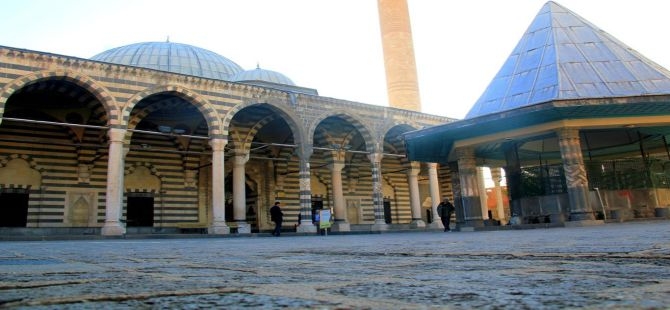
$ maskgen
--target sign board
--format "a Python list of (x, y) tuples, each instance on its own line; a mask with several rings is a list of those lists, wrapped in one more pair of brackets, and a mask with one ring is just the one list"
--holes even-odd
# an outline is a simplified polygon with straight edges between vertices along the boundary
[(319, 228), (323, 229), (324, 228), (330, 228), (331, 226), (331, 221), (330, 223), (331, 215), (331, 211), (328, 209), (324, 209), (319, 211)]

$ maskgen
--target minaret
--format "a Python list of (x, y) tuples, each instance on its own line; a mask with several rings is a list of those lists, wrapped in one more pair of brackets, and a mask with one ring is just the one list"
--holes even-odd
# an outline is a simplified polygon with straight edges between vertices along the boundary
[(378, 6), (386, 75), (388, 97), (390, 106), (392, 107), (416, 111), (421, 111), (421, 107), (416, 66), (413, 45), (408, 7), (406, 0), (378, 0)]

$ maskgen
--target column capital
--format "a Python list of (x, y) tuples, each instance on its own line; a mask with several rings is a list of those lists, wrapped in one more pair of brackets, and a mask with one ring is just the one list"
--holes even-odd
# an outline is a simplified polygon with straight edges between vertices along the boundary
[(331, 151), (332, 159), (333, 162), (342, 162), (345, 160), (346, 152), (343, 150), (334, 150), (336, 151)]
[(303, 143), (299, 144), (296, 150), (296, 152), (298, 156), (301, 160), (309, 160), (309, 159), (313, 153), (313, 149), (312, 145), (308, 145)]
[(247, 152), (245, 153), (236, 153), (232, 156), (233, 160), (233, 166), (236, 167), (243, 166), (248, 162), (249, 158), (249, 153)]
[(331, 171), (336, 172), (341, 172), (345, 166), (346, 165), (342, 162), (334, 162), (330, 164), (329, 163), (328, 167)]
[(410, 176), (418, 176), (421, 170), (420, 169), (420, 163), (416, 162), (410, 162), (409, 168), (407, 171), (407, 175)]
[(110, 142), (123, 142), (124, 139), (127, 131), (126, 129), (116, 128), (110, 128), (108, 132), (108, 136), (110, 140)]
[(368, 154), (368, 157), (371, 161), (372, 162), (380, 163), (381, 162), (383, 158), (383, 154), (380, 152), (374, 152), (376, 153), (372, 153)]
[(470, 147), (460, 147), (455, 149), (456, 155), (458, 159), (471, 157), (475, 157), (475, 153), (474, 148)]
[(499, 185), (500, 181), (501, 181), (502, 169), (498, 167), (490, 167), (490, 171), (492, 179), (494, 183)]
[(228, 142), (228, 140), (226, 139), (215, 139), (217, 138), (209, 140), (209, 143), (213, 150), (214, 151), (223, 151)]

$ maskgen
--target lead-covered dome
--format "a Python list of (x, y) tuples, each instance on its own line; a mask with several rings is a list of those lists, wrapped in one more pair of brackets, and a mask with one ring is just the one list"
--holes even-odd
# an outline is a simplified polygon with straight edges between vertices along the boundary
[(145, 42), (132, 44), (111, 49), (103, 52), (91, 57), (92, 60), (159, 70), (220, 80), (232, 80), (233, 76), (238, 73), (243, 71), (242, 67), (227, 58), (208, 50), (190, 45), (170, 42)]
[(285, 75), (275, 71), (270, 70), (262, 69), (257, 65), (256, 69), (249, 70), (238, 72), (233, 78), (232, 76), (232, 81), (241, 82), (267, 82), (279, 84), (295, 86), (295, 83)]

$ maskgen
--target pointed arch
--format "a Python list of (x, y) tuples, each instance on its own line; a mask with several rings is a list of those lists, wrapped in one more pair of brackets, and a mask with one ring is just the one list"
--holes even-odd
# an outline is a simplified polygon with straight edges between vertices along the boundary
[(268, 107), (274, 111), (279, 113), (280, 116), (285, 120), (294, 136), (294, 140), (297, 143), (302, 143), (305, 138), (305, 132), (304, 128), (299, 121), (300, 118), (295, 114), (295, 112), (282, 106), (282, 105), (270, 102), (247, 102), (245, 103), (239, 104), (230, 109), (222, 121), (222, 133), (224, 137), (228, 136), (229, 131), (232, 120), (236, 113), (237, 113), (245, 108), (257, 105), (263, 105)]
[(313, 140), (316, 129), (326, 118), (331, 117), (339, 117), (345, 120), (351, 124), (361, 135), (365, 144), (366, 151), (370, 152), (374, 152), (377, 141), (373, 135), (372, 132), (365, 124), (362, 120), (355, 116), (345, 112), (335, 112), (329, 111), (322, 114), (313, 121), (310, 125), (307, 132), (310, 134), (307, 137), (308, 144), (312, 145), (314, 142)]
[(202, 114), (208, 126), (209, 134), (211, 138), (221, 137), (225, 137), (222, 133), (220, 118), (214, 106), (206, 99), (194, 91), (179, 85), (160, 85), (156, 87), (146, 89), (135, 95), (129, 99), (122, 109), (122, 120), (120, 123), (130, 128), (134, 128), (142, 118), (131, 118), (131, 113), (136, 105), (143, 99), (155, 94), (170, 92), (176, 94), (195, 106)]
[(120, 120), (116, 100), (106, 88), (90, 77), (79, 72), (67, 70), (56, 70), (54, 71), (41, 71), (20, 77), (12, 81), (0, 90), (0, 122), (5, 110), (6, 103), (13, 93), (22, 88), (30, 84), (42, 81), (51, 80), (60, 80), (69, 82), (81, 87), (91, 93), (98, 101), (104, 109), (104, 111), (94, 111), (100, 119), (105, 121), (111, 126), (118, 125)]
[[(383, 137), (384, 147), (386, 150), (387, 144), (392, 146), (394, 152), (399, 152), (406, 153), (405, 149), (404, 138), (403, 133), (419, 129), (417, 127), (413, 127), (411, 124), (397, 122), (391, 126), (389, 126), (385, 129)], [(408, 158), (403, 157), (401, 161), (406, 162)]]

